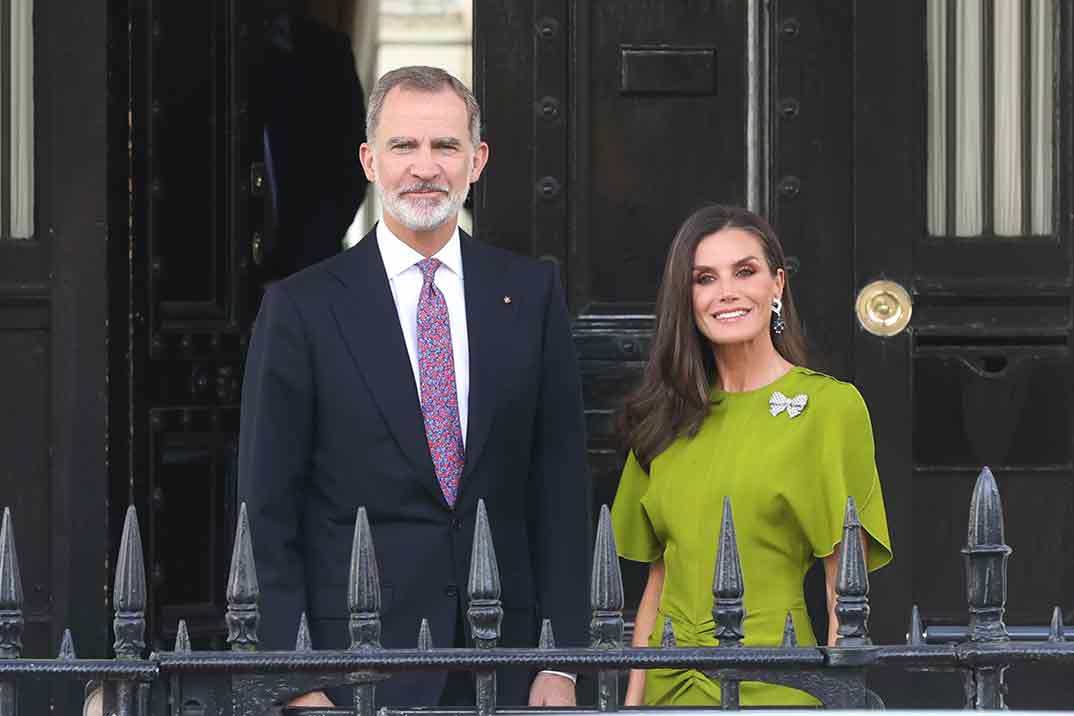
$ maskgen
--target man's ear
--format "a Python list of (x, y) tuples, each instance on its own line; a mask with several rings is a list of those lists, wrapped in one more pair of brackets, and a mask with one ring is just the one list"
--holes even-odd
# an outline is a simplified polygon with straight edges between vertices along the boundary
[(470, 173), (469, 182), (474, 183), (479, 179), (488, 161), (489, 155), (489, 147), (487, 143), (481, 142), (476, 148), (473, 155)]
[(373, 157), (373, 148), (367, 143), (362, 143), (359, 148), (359, 158), (363, 168), (366, 178), (371, 183), (376, 181)]

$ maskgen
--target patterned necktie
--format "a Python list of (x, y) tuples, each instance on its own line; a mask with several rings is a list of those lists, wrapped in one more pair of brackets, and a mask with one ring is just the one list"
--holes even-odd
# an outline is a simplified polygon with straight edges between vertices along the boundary
[(444, 297), (434, 284), (434, 274), (442, 264), (438, 259), (429, 258), (416, 263), (424, 278), (417, 308), (417, 344), (421, 403), (428, 445), (436, 476), (447, 503), (454, 507), (464, 462), (464, 455), (448, 309)]

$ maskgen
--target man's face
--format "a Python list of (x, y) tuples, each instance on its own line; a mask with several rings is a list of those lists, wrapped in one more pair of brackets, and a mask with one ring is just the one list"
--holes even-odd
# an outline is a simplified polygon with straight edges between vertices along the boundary
[(432, 93), (395, 87), (386, 95), (375, 135), (359, 148), (366, 177), (374, 184), (386, 215), (411, 231), (428, 232), (450, 221), (455, 221), (469, 190), (469, 185), (478, 179), (488, 158), (488, 146), (482, 142), (475, 148), (471, 140), (465, 102), (448, 88)]

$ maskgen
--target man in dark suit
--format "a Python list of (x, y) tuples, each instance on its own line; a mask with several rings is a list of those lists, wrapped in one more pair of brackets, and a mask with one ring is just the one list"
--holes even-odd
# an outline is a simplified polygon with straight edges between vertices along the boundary
[[(387, 648), (414, 647), (421, 618), (429, 618), (435, 646), (466, 645), (465, 596), (477, 501), (486, 501), (502, 580), (503, 646), (535, 646), (540, 618), (550, 618), (561, 646), (586, 643), (589, 538), (588, 495), (578, 373), (562, 291), (553, 267), (479, 243), (457, 229), (458, 211), (488, 159), (475, 98), (458, 80), (435, 68), (411, 67), (385, 74), (371, 92), (362, 164), (384, 207), (384, 220), (352, 249), (268, 287), (253, 333), (244, 382), (239, 462), (240, 494), (248, 505), (262, 595), (262, 649), (292, 649), (301, 612), (307, 611), (315, 648), (344, 648), (347, 644), (346, 586), (355, 512), (365, 505), (372, 527), (382, 583), (382, 642)], [(473, 697), (469, 674), (399, 673), (377, 688), (378, 705), (412, 706), (457, 703)], [(573, 705), (573, 675), (554, 672), (502, 672), (498, 680), (501, 704)], [(302, 696), (301, 705), (325, 705), (324, 694)]]

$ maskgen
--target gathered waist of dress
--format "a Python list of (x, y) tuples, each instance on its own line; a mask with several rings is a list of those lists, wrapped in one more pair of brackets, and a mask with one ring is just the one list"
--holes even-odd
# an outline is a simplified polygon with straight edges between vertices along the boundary
[[(778, 646), (781, 642), (787, 615), (791, 612), (795, 625), (798, 645), (807, 646), (816, 644), (806, 606), (803, 601), (780, 609), (764, 609), (747, 612), (743, 622), (744, 644), (748, 646)], [(707, 619), (692, 619), (668, 609), (662, 605), (658, 608), (656, 621), (649, 640), (649, 646), (661, 646), (666, 620), (670, 618), (675, 637), (676, 645), (681, 647), (716, 646), (715, 623), (710, 614)]]

